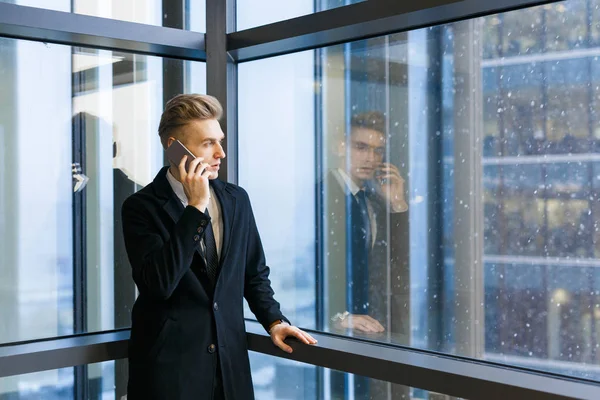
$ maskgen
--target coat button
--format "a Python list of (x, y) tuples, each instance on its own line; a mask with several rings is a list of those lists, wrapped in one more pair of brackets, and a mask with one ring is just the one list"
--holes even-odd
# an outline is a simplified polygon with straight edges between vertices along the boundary
[(199, 235), (195, 235), (193, 239), (195, 240), (193, 241), (199, 241), (200, 237)]
[(200, 223), (201, 226), (203, 227), (207, 225), (207, 221), (206, 220), (202, 220)]
[(218, 311), (218, 306), (217, 302), (214, 302), (213, 307), (214, 311)]
[(203, 229), (202, 227), (199, 227), (197, 230), (198, 233), (201, 233)]
[(216, 351), (216, 346), (214, 344), (210, 344), (208, 347), (208, 351), (211, 355), (212, 354)]

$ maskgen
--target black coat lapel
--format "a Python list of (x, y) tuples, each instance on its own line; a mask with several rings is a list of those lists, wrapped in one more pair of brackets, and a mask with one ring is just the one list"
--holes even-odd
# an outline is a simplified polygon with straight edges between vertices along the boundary
[[(174, 223), (178, 221), (183, 213), (184, 209), (183, 205), (180, 200), (174, 192), (167, 178), (168, 167), (163, 167), (156, 176), (153, 182), (156, 195), (164, 201), (163, 208), (172, 219)], [(201, 250), (199, 245), (197, 245), (196, 250), (200, 256), (201, 254)], [(200, 258), (203, 263), (203, 259), (201, 256)]]
[(156, 176), (153, 182), (154, 189), (156, 196), (164, 201), (163, 208), (172, 219), (176, 223), (185, 209), (175, 194), (167, 178), (168, 167), (163, 167)]
[(223, 223), (223, 239), (221, 246), (220, 265), (222, 265), (228, 253), (231, 237), (233, 222), (235, 218), (236, 202), (235, 197), (234, 197), (225, 183), (217, 179), (210, 181), (212, 187), (214, 190), (217, 198), (221, 207), (221, 215)]

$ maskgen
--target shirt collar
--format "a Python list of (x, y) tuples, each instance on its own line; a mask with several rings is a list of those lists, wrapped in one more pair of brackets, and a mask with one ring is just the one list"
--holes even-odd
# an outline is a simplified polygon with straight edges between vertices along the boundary
[(184, 205), (187, 205), (187, 197), (186, 197), (182, 183), (180, 182), (174, 177), (169, 169), (166, 175), (170, 185), (176, 195)]
[(355, 197), (358, 192), (362, 189), (350, 178), (350, 177), (343, 169), (339, 168), (337, 170), (338, 174), (336, 174), (336, 179), (337, 177), (338, 181), (342, 187), (346, 186)]

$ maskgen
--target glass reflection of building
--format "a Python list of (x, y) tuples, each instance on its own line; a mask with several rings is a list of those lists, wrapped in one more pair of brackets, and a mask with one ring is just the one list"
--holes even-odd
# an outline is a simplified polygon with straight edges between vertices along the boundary
[(598, 81), (599, 27), (598, 0), (575, 0), (487, 17), (483, 21), (483, 72), (484, 152), (485, 289), (486, 313), (485, 347), (488, 357), (502, 361), (506, 356), (520, 364), (598, 379), (600, 370), (585, 364), (598, 364), (600, 284), (597, 269), (600, 264), (598, 257), (598, 169), (600, 138), (596, 109), (599, 90)]

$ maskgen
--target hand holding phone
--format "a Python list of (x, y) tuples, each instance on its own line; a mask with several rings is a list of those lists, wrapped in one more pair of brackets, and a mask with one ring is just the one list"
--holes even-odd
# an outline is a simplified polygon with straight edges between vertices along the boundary
[[(168, 159), (176, 166), (178, 173), (180, 182), (182, 183), (186, 197), (190, 206), (196, 207), (199, 211), (204, 212), (207, 208), (210, 197), (209, 180), (211, 172), (206, 169), (210, 166), (203, 162), (203, 157), (196, 157), (177, 139), (166, 151)], [(184, 164), (183, 160), (186, 155), (187, 157)]]
[(404, 188), (405, 180), (401, 175), (397, 167), (390, 163), (382, 163), (378, 168), (376, 172), (376, 188), (392, 207), (395, 212), (402, 212), (407, 210), (408, 206), (405, 200)]

